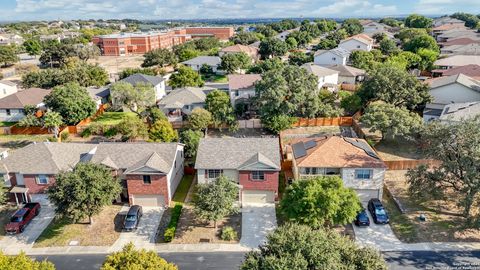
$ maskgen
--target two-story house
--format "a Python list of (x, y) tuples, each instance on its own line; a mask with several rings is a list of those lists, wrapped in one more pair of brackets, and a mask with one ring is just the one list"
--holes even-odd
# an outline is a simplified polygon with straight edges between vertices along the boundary
[(18, 91), (17, 84), (11, 81), (4, 80), (0, 80), (0, 99), (12, 94), (16, 93)]
[(171, 91), (170, 93), (157, 103), (159, 108), (166, 114), (170, 122), (182, 121), (184, 115), (190, 115), (194, 108), (203, 108), (205, 105), (206, 95), (216, 89), (209, 87), (186, 87), (184, 88), (176, 89)]
[(370, 198), (382, 198), (384, 178), (385, 172), (387, 167), (365, 140), (356, 138), (351, 138), (336, 136), (322, 136), (324, 137), (304, 138), (295, 138), (286, 146), (287, 152), (291, 154), (293, 175), (295, 180), (306, 179), (310, 177), (322, 175), (331, 176), (338, 176), (342, 178), (345, 186), (354, 189), (357, 193), (362, 203), (366, 203)]
[(135, 85), (139, 83), (144, 83), (152, 85), (154, 89), (155, 93), (155, 97), (157, 101), (161, 99), (165, 96), (166, 96), (166, 85), (164, 77), (146, 75), (144, 74), (138, 73), (129, 76), (119, 81), (128, 83), (132, 85)]
[(147, 206), (163, 206), (168, 205), (183, 175), (183, 145), (175, 143), (62, 143), (44, 142), (46, 143), (35, 143), (14, 151), (0, 162), (0, 174), (11, 195), (11, 200), (20, 203), (33, 201), (34, 202), (48, 203), (48, 198), (45, 191), (55, 183), (55, 176), (62, 171), (68, 171), (75, 167), (79, 162), (89, 162), (102, 164), (111, 169), (118, 178), (124, 188), (121, 198), (132, 204)]
[(316, 76), (317, 77), (318, 85), (318, 89), (324, 89), (328, 90), (332, 92), (336, 91), (338, 86), (339, 72), (328, 68), (317, 65), (313, 63), (306, 63), (301, 66), (301, 67), (307, 71), (307, 72)]
[(242, 203), (272, 203), (278, 198), (278, 179), (281, 168), (280, 163), (280, 155), (279, 142), (277, 138), (206, 138), (200, 140), (195, 165), (198, 183), (207, 183), (211, 181), (215, 181), (219, 176), (224, 175), (239, 185), (240, 189), (239, 197)]
[(230, 100), (234, 109), (236, 104), (241, 103), (246, 104), (248, 107), (250, 104), (251, 98), (255, 96), (256, 92), (255, 91), (255, 83), (261, 80), (261, 74), (233, 74), (228, 76), (228, 83)]
[(339, 43), (338, 47), (346, 50), (350, 52), (357, 51), (355, 50), (366, 51), (371, 51), (373, 47), (374, 42), (373, 38), (370, 37), (364, 34), (358, 34), (343, 40)]
[(25, 89), (6, 96), (0, 99), (0, 121), (13, 122), (17, 122), (25, 117), (24, 107), (28, 105), (36, 107), (39, 109), (45, 109), (45, 104), (43, 103), (44, 97), (50, 94), (51, 90), (42, 89), (38, 88), (28, 88), (30, 89)]
[(320, 50), (315, 52), (314, 57), (314, 63), (318, 65), (324, 66), (339, 65), (346, 65), (349, 59), (350, 53), (351, 52), (342, 48), (334, 48), (336, 49), (326, 50)]

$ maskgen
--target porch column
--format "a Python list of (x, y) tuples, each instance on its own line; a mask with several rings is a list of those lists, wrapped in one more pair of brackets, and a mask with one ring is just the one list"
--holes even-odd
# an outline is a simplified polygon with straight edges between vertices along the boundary
[(14, 193), (15, 198), (17, 206), (18, 204), (19, 206), (18, 200), (17, 193)]

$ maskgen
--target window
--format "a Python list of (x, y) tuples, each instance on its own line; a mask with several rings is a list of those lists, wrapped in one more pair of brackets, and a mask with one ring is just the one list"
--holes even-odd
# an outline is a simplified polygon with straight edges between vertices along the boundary
[(48, 184), (48, 177), (45, 175), (38, 175), (36, 178), (37, 185), (38, 184)]
[(221, 176), (222, 172), (222, 170), (207, 170), (207, 173), (208, 179), (215, 179)]
[(237, 89), (235, 92), (235, 96), (238, 97), (239, 95), (239, 91)]
[(333, 57), (332, 60), (335, 61), (336, 61), (336, 57)]
[(355, 178), (358, 179), (371, 179), (373, 173), (371, 169), (358, 169), (356, 170), (355, 171)]
[(357, 48), (360, 48), (362, 46), (358, 45), (357, 44)]
[(265, 180), (264, 172), (262, 171), (252, 171), (252, 175), (251, 178), (252, 180), (261, 181)]
[(10, 109), (6, 109), (6, 115), (9, 116), (11, 115), (11, 110)]
[(143, 183), (146, 184), (151, 184), (151, 176), (149, 175), (143, 175)]

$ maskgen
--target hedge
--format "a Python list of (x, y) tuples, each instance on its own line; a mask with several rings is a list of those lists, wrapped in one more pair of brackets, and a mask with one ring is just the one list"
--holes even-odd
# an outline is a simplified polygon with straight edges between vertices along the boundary
[(178, 220), (179, 220), (181, 213), (183, 207), (182, 204), (176, 204), (174, 208), (172, 209), (171, 218), (169, 223), (164, 233), (164, 241), (167, 242), (171, 242), (175, 236)]

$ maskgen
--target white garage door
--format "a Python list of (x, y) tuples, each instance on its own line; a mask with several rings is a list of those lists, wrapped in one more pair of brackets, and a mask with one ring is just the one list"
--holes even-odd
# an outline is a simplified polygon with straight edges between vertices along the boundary
[(164, 196), (160, 195), (133, 195), (133, 198), (132, 203), (136, 205), (139, 205), (149, 207), (155, 207), (164, 206), (165, 202), (164, 200)]
[(242, 202), (245, 203), (273, 203), (275, 198), (274, 193), (273, 191), (255, 190), (244, 190), (242, 193)]
[(372, 198), (378, 198), (379, 196), (379, 190), (375, 189), (376, 190), (366, 189), (357, 189), (356, 191), (359, 197), (361, 202), (365, 204)]

